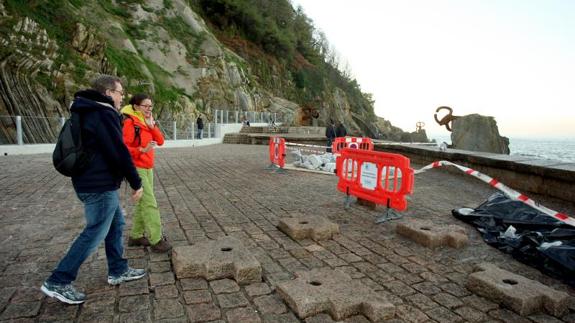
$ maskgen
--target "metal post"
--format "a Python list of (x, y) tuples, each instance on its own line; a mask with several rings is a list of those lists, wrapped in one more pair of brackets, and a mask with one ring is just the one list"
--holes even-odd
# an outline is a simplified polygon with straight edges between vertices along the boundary
[(66, 118), (65, 120), (65, 117), (60, 117), (60, 124), (61, 128), (64, 126), (65, 122)]
[(22, 120), (21, 116), (16, 116), (16, 121), (17, 139), (17, 144), (19, 145), (23, 145), (23, 133), (22, 124)]
[(211, 123), (208, 123), (208, 137), (206, 138), (211, 138)]
[(274, 124), (277, 124), (277, 113), (274, 112)]
[(195, 131), (194, 126), (194, 122), (192, 122), (191, 127), (191, 138), (192, 140), (195, 139), (195, 134), (194, 129)]
[(177, 128), (176, 121), (173, 121), (173, 140), (177, 140)]
[(239, 123), (239, 111), (236, 110), (235, 113), (235, 123)]
[(226, 110), (226, 123), (229, 124), (229, 110)]

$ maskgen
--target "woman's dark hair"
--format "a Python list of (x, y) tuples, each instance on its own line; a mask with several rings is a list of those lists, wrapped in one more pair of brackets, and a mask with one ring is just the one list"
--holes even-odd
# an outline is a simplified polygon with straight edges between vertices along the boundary
[(144, 100), (149, 99), (151, 100), (151, 97), (148, 95), (143, 93), (139, 93), (132, 96), (133, 97), (129, 100), (129, 104), (132, 105), (140, 105)]

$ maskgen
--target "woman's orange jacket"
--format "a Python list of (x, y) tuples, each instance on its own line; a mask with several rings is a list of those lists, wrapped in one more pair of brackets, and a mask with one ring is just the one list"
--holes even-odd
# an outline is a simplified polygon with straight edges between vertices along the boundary
[(121, 109), (121, 113), (124, 115), (123, 130), (123, 139), (132, 157), (134, 163), (137, 168), (141, 168), (150, 169), (154, 167), (154, 163), (155, 149), (152, 149), (145, 153), (139, 151), (139, 148), (145, 148), (151, 140), (156, 141), (158, 146), (164, 145), (164, 137), (160, 129), (156, 124), (154, 128), (150, 128), (146, 123), (142, 113), (133, 109), (131, 105), (128, 105)]

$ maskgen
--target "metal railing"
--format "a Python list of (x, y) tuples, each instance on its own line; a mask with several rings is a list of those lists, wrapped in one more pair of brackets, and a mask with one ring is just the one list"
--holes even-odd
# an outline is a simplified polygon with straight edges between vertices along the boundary
[[(0, 115), (0, 145), (15, 144), (21, 145), (28, 144), (56, 143), (60, 129), (64, 125), (66, 118), (62, 117), (13, 116), (9, 115)], [(203, 131), (201, 135), (202, 138), (215, 138), (218, 124), (238, 124), (248, 121), (252, 124), (254, 123), (281, 124), (286, 122), (286, 116), (280, 113), (246, 111), (214, 110), (214, 114), (209, 118), (204, 117), (203, 121), (204, 125)], [(167, 140), (184, 140), (199, 139), (199, 135), (197, 127), (196, 119), (167, 120), (158, 119), (157, 121), (164, 135)]]
[(281, 113), (274, 112), (256, 111), (218, 110), (214, 110), (214, 117), (215, 123), (228, 124), (238, 123), (242, 123), (245, 121), (249, 121), (251, 125), (251, 123), (267, 123), (269, 124), (273, 122), (274, 124), (285, 123), (287, 120), (285, 115)]

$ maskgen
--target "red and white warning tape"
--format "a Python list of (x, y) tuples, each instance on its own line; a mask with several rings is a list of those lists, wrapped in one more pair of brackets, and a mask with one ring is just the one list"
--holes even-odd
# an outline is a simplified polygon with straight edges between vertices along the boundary
[(291, 150), (296, 150), (302, 152), (307, 152), (317, 154), (324, 154), (325, 152), (325, 148), (324, 151), (301, 148), (291, 147), (286, 147), (286, 149)]
[(306, 144), (302, 144), (287, 142), (285, 142), (286, 146), (291, 146), (308, 147), (319, 148), (324, 150), (328, 147), (324, 146), (314, 145)]
[(575, 219), (566, 214), (555, 211), (539, 204), (525, 195), (511, 189), (497, 180), (470, 168), (459, 165), (446, 161), (437, 161), (414, 172), (415, 175), (422, 173), (430, 169), (437, 168), (443, 166), (453, 166), (469, 175), (473, 176), (487, 183), (493, 187), (498, 189), (504, 193), (510, 198), (514, 200), (520, 201), (558, 220), (570, 225), (575, 226)]

